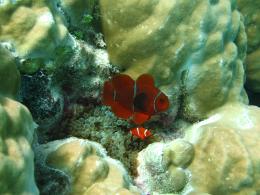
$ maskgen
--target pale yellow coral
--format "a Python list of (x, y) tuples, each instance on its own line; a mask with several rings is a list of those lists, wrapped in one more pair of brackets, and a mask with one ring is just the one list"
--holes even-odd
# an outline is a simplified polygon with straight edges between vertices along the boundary
[(55, 2), (47, 4), (45, 1), (31, 1), (24, 1), (10, 2), (0, 5), (0, 42), (8, 42), (12, 44), (17, 53), (21, 57), (34, 57), (32, 58), (38, 57), (45, 58), (49, 59), (53, 54), (57, 46), (61, 44), (67, 44), (70, 40), (68, 34), (68, 32), (62, 17), (58, 12)]
[(86, 195), (99, 194), (113, 195), (118, 193), (119, 194), (138, 194), (137, 191), (132, 192), (131, 188), (133, 188), (126, 172), (122, 166), (118, 161), (108, 158), (104, 149), (99, 144), (85, 140), (81, 139), (73, 138), (67, 138), (69, 139), (55, 141), (41, 146), (41, 148), (45, 151), (46, 155), (46, 165), (53, 168), (57, 169), (67, 174), (71, 179), (71, 185), (72, 190), (71, 194), (82, 194)]
[(135, 78), (144, 73), (151, 73), (162, 90), (167, 93), (173, 102), (171, 109), (177, 109), (177, 99), (180, 94), (184, 94), (184, 101), (181, 109), (187, 118), (204, 118), (208, 112), (228, 102), (234, 101), (247, 102), (247, 97), (243, 88), (244, 80), (244, 71), (243, 62), (246, 52), (246, 35), (240, 13), (235, 9), (236, 5), (234, 0), (207, 1), (205, 0), (190, 1), (184, 0), (176, 1), (160, 0), (113, 0), (109, 1), (105, 0), (100, 0), (103, 29), (111, 62), (121, 67), (128, 74)]
[[(259, 164), (260, 156), (260, 108), (253, 106), (249, 106), (236, 103), (232, 104), (228, 104), (211, 113), (209, 118), (193, 125), (187, 130), (183, 139), (178, 139), (166, 144), (160, 144), (159, 150), (155, 151), (155, 144), (149, 146), (139, 154), (139, 158), (140, 166), (138, 170), (140, 175), (138, 179), (145, 182), (146, 191), (153, 191), (161, 193), (168, 193), (177, 192), (180, 194), (204, 194), (202, 193), (229, 195), (256, 194), (260, 194), (260, 168)], [(152, 161), (150, 156), (154, 156)], [(166, 192), (165, 186), (168, 187)]]

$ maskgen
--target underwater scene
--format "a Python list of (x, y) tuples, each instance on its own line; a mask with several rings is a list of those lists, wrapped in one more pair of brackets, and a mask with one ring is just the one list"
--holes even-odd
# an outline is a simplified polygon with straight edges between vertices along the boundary
[(0, 0), (0, 195), (260, 195), (260, 0)]

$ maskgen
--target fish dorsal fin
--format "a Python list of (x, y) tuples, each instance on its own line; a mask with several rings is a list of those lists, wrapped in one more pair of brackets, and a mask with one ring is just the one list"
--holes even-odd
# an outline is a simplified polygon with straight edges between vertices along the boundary
[(152, 76), (153, 75), (147, 74), (143, 74), (141, 75), (137, 78), (136, 83), (139, 85), (145, 85), (154, 86), (154, 80)]
[(115, 75), (112, 79), (112, 81), (114, 88), (118, 91), (125, 91), (126, 89), (133, 88), (134, 84), (134, 80), (129, 76), (125, 74), (119, 74)]

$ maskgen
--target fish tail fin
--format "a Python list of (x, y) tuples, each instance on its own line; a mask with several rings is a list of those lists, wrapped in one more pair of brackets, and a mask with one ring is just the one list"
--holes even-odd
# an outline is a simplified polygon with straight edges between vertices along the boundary
[(106, 81), (104, 84), (102, 98), (102, 102), (104, 105), (111, 106), (114, 104), (114, 87), (111, 81)]

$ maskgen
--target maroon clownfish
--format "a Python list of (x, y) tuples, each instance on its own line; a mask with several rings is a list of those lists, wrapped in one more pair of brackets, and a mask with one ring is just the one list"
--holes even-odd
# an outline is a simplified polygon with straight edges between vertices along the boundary
[(152, 76), (148, 74), (144, 74), (138, 77), (138, 78), (135, 82), (130, 76), (123, 74), (116, 74), (111, 80), (104, 82), (103, 95), (103, 104), (111, 107), (115, 115), (121, 118), (126, 119), (131, 119), (134, 123), (139, 125), (150, 119), (151, 116), (160, 112), (166, 111), (169, 106), (169, 101), (167, 96), (157, 88), (156, 88), (154, 84), (154, 80)]
[(131, 128), (131, 132), (132, 136), (134, 136), (143, 140), (150, 136), (152, 136), (151, 132), (147, 129), (146, 129), (143, 127), (136, 127), (132, 129)]

